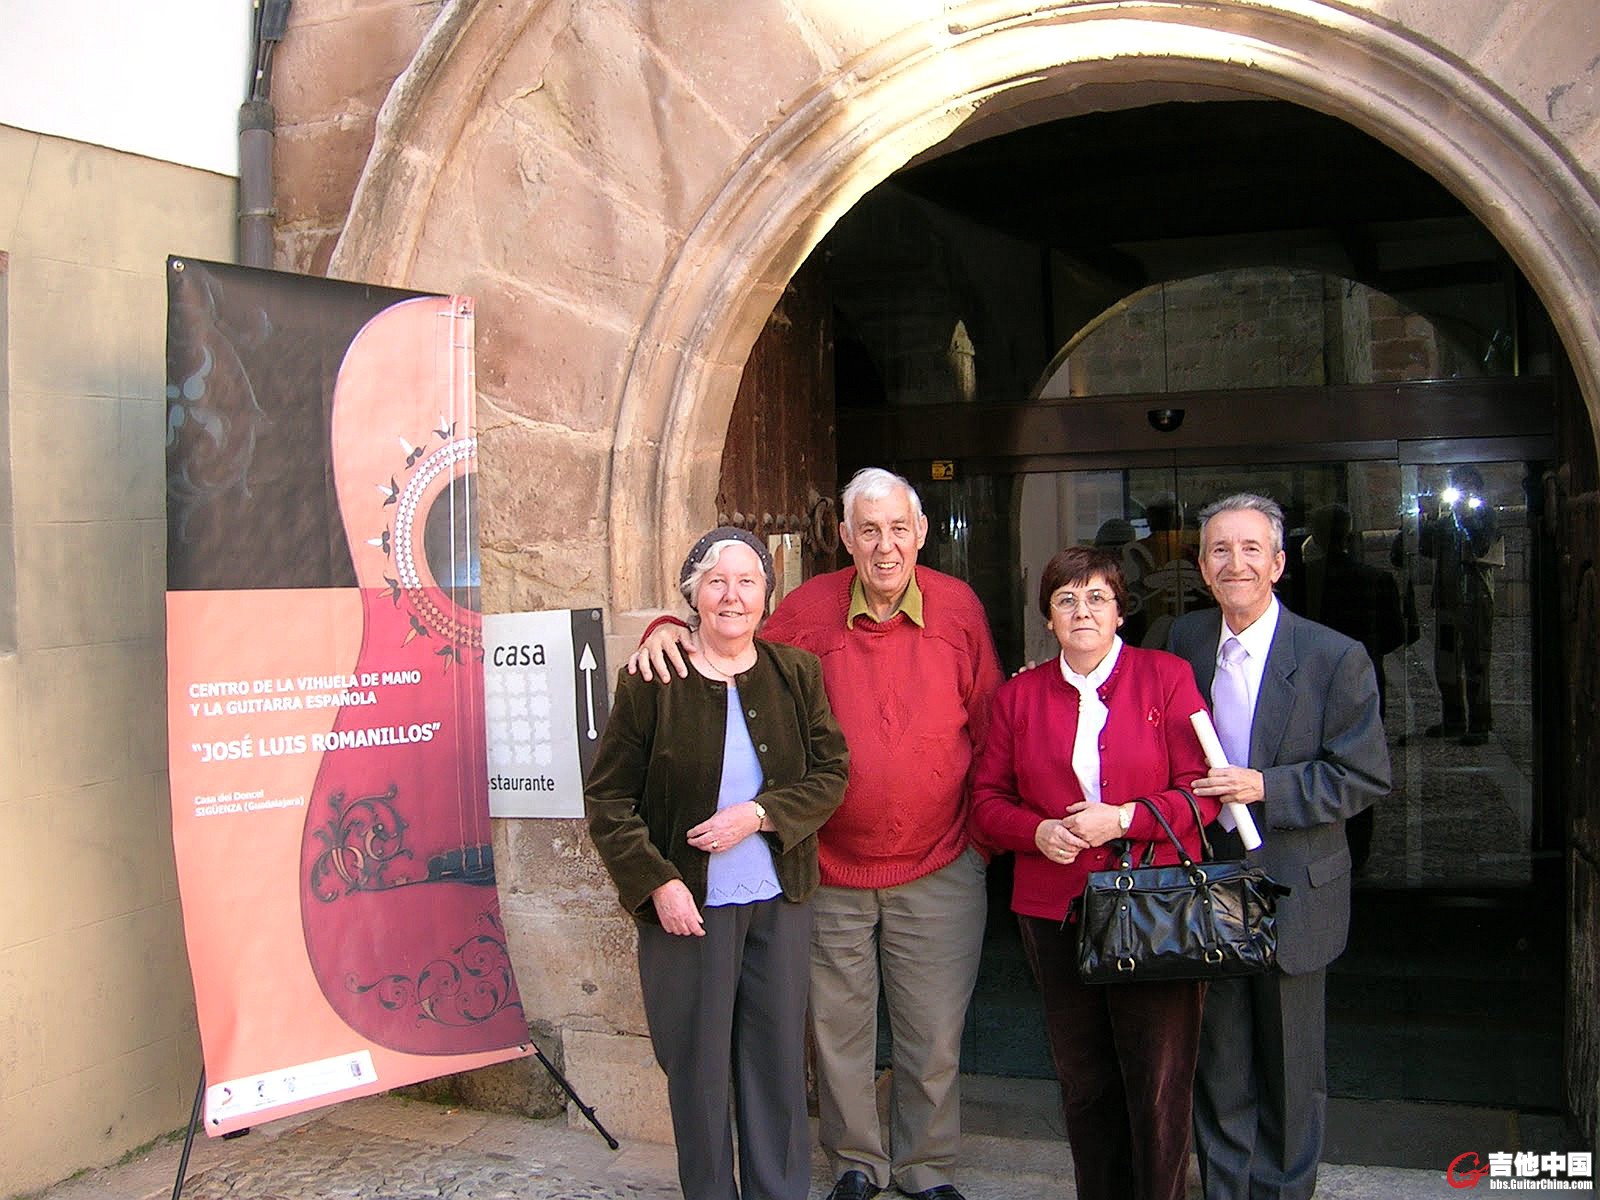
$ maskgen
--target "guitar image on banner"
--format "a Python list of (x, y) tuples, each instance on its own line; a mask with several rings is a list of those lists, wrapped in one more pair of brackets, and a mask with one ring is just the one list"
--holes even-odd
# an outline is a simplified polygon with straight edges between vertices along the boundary
[(374, 317), (347, 351), (333, 396), (332, 461), (338, 502), (361, 597), (363, 635), (360, 654), (347, 673), (358, 681), (334, 723), (308, 807), (302, 849), (301, 909), (308, 956), (328, 1003), (353, 1027), (381, 1045), (423, 1055), (478, 1049), (485, 1039), (526, 1040), (526, 1026), (498, 914), (487, 796), (483, 693), (483, 638), (480, 612), (473, 479), (476, 457), (471, 302), (457, 297), (403, 301)]

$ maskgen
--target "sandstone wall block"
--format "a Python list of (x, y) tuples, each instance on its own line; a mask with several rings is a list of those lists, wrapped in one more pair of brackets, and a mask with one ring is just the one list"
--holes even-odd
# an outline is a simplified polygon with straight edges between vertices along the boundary
[(481, 393), (503, 412), (585, 433), (613, 429), (621, 383), (632, 348), (634, 326), (616, 322), (611, 314), (588, 305), (575, 305), (569, 298), (538, 293), (513, 278), (484, 273), (464, 278), (461, 289), (477, 299), (477, 379)]
[(637, 933), (633, 920), (620, 910), (613, 894), (596, 905), (557, 906), (535, 895), (507, 896), (504, 906), (512, 957), (526, 1013), (531, 1021), (545, 1021), (551, 1025), (643, 1034), (646, 1029), (637, 968)]
[[(616, 1137), (667, 1143), (673, 1141), (665, 1077), (659, 1069), (648, 1037), (568, 1029), (563, 1032), (563, 1046), (569, 1081)], [(569, 1123), (574, 1127), (586, 1126), (583, 1116), (574, 1109), (569, 1113)]]
[(814, 44), (806, 25), (789, 19), (789, 7), (778, 0), (754, 0), (732, 7), (715, 0), (683, 0), (669, 4), (635, 0), (620, 3), (643, 40), (653, 47), (682, 84), (714, 108), (720, 120), (743, 142), (754, 139), (792, 110), (833, 66), (835, 54)]
[(607, 542), (600, 537), (576, 537), (562, 542), (525, 545), (514, 541), (486, 543), (483, 550), (486, 611), (504, 612), (539, 611), (556, 608), (606, 607), (606, 582), (608, 571)]
[(606, 478), (610, 455), (610, 441), (604, 434), (575, 434), (557, 425), (534, 424), (501, 414), (481, 397), (478, 410), (480, 491), (483, 503), (480, 531), (484, 543), (495, 544), (509, 536), (525, 542), (562, 542), (568, 539), (603, 536), (605, 525), (604, 493), (594, 482)]
[[(530, 65), (520, 53), (507, 57), (492, 87), (521, 129), (549, 141), (559, 153), (592, 173), (601, 186), (613, 190), (620, 202), (659, 216), (668, 227), (682, 231), (693, 224), (725, 176), (727, 164), (740, 156), (750, 139), (716, 112), (717, 98), (697, 92), (694, 80), (635, 24), (632, 16), (607, 3), (578, 6), (550, 56)], [(724, 8), (726, 14), (744, 10)]]
[[(396, 77), (406, 68), (443, 5), (443, 0), (383, 0), (358, 6), (321, 0), (299, 0), (290, 11), (290, 19), (278, 60), (292, 62), (292, 69), (274, 72), (271, 99), (280, 124), (285, 127), (324, 121), (339, 113), (375, 115), (387, 96)], [(359, 45), (361, 54), (350, 52)]]
[(442, 253), (459, 254), (463, 230), (470, 230), (481, 262), (500, 273), (523, 280), (537, 289), (622, 315), (644, 311), (650, 286), (658, 280), (675, 240), (659, 215), (619, 202), (610, 183), (599, 180), (588, 165), (563, 153), (553, 142), (505, 117), (486, 130), (482, 143), (461, 161), (463, 176), (459, 188), (439, 192), (422, 232), (428, 255), (419, 257), (418, 270), (433, 270), (429, 259)]

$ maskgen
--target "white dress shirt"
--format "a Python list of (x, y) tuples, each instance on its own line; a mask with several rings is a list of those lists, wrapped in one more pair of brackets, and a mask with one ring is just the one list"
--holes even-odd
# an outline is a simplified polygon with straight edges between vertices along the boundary
[(1064, 680), (1079, 693), (1080, 707), (1072, 755), (1073, 771), (1080, 783), (1085, 800), (1096, 803), (1101, 802), (1101, 767), (1099, 740), (1109, 715), (1108, 709), (1098, 694), (1100, 686), (1108, 679), (1118, 659), (1123, 644), (1120, 636), (1114, 635), (1110, 650), (1095, 669), (1085, 676), (1072, 670), (1063, 651), (1058, 660)]

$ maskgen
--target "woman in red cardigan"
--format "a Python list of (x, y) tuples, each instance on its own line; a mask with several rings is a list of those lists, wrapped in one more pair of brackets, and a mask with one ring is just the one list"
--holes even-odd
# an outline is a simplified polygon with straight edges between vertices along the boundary
[[(1195, 857), (1201, 853), (1192, 813), (1182, 791), (1208, 770), (1189, 715), (1204, 708), (1188, 662), (1168, 653), (1126, 645), (1118, 635), (1127, 588), (1117, 557), (1101, 549), (1072, 547), (1055, 554), (1041, 575), (1040, 609), (1061, 646), (1060, 658), (1011, 678), (998, 692), (975, 781), (972, 821), (980, 844), (1015, 855), (1013, 901), (1026, 953), (1043, 996), (1047, 1028), (1081, 1200), (1183, 1200), (1188, 1162), (1194, 1073), (1205, 985), (1193, 981), (1084, 985), (1076, 974), (1076, 929), (1063, 920), (1090, 872), (1113, 865), (1112, 840), (1129, 839), (1136, 857), (1153, 841), (1158, 864), (1178, 859), (1152, 815), (1133, 800), (1141, 796), (1154, 802)], [(1201, 796), (1197, 803), (1206, 822), (1217, 816), (1217, 801)]]

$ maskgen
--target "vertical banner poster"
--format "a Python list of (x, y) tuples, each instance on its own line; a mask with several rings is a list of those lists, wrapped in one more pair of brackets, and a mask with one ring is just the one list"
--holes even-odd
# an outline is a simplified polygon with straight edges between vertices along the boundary
[(184, 259), (168, 262), (168, 711), (173, 840), (207, 1079), (203, 1126), (212, 1136), (328, 1103), (528, 1054), (527, 1022), (510, 965), (495, 885), (486, 774), (482, 622), (478, 603), (472, 302)]
[(496, 817), (583, 817), (583, 784), (593, 760), (609, 708), (602, 614), (599, 609), (493, 614), (484, 617), (485, 667), (490, 813)]

